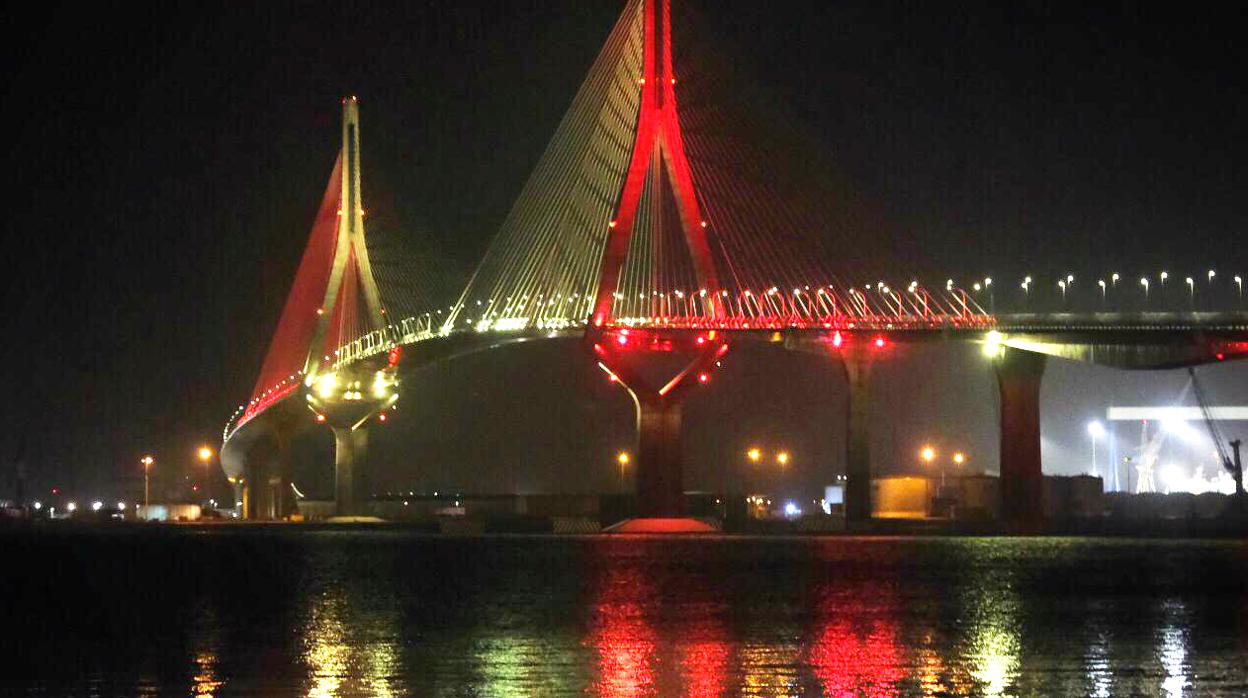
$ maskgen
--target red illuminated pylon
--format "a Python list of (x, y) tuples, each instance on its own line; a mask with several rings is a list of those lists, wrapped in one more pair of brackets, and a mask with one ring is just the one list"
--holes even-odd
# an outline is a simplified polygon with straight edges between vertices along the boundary
[[(272, 339), (251, 399), (241, 419), (239, 426), (292, 393), (300, 386), (305, 375), (313, 375), (338, 346), (354, 337), (345, 335), (349, 326), (365, 330), (384, 328), (384, 311), (372, 272), (364, 235), (359, 149), (359, 116), (357, 99), (351, 97), (343, 101), (342, 146), (290, 292)], [(361, 299), (365, 316), (364, 323), (356, 323)]]
[[(671, 50), (670, 0), (642, 0), (644, 41), (643, 54), (643, 74), (640, 79), (641, 101), (629, 167), (609, 230), (600, 270), (599, 283), (593, 318), (594, 327), (602, 327), (610, 317), (621, 271), (627, 256), (634, 223), (647, 172), (655, 157), (662, 157), (668, 173), (698, 282), (705, 289), (715, 290), (719, 287), (684, 145), (677, 109)], [(718, 295), (714, 294), (712, 306), (716, 315), (721, 314)]]

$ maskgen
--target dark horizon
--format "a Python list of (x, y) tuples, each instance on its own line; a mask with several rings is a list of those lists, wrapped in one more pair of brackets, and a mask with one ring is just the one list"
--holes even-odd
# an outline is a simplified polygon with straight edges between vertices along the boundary
[[(373, 219), (466, 278), (537, 160), (619, 11), (621, 3), (482, 2), (346, 11), (340, 6), (156, 5), (124, 9), (45, 5), (33, 21), (8, 29), (5, 117), (15, 127), (8, 151), (12, 217), (4, 384), (19, 398), (6, 401), (0, 463), (9, 464), (24, 439), (32, 489), (84, 487), (136, 472), (138, 455), (151, 450), (170, 463), (190, 462), (198, 443), (219, 444), (221, 425), (252, 388), (338, 146), (338, 99), (350, 93), (362, 96), (365, 192)], [(712, 5), (693, 1), (699, 39), (732, 59), (808, 135), (921, 262), (952, 276), (1078, 273), (1199, 273), (1211, 266), (1233, 274), (1248, 271), (1248, 258), (1235, 243), (1245, 227), (1245, 96), (1233, 12), (1115, 8), (963, 7), (794, 2), (778, 7), (733, 1)], [(1131, 395), (1172, 380), (1137, 375), (1096, 379), (1100, 388), (1060, 377), (1083, 409), (1114, 383)], [(454, 374), (474, 392), (523, 366), (508, 358), (498, 373)], [(1218, 395), (1243, 401), (1243, 373), (1219, 369)], [(938, 416), (972, 430), (985, 416), (977, 407)], [(788, 407), (750, 428), (783, 431)], [(765, 394), (747, 383), (732, 389), (730, 402)], [(528, 431), (525, 418), (489, 438)]]

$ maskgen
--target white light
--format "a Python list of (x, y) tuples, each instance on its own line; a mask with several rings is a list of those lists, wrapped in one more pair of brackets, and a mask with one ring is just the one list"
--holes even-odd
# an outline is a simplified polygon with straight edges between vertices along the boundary
[(1003, 345), (1004, 335), (994, 330), (987, 333), (982, 349), (983, 354), (987, 357), (992, 358), (996, 358), (1003, 355), (1004, 349)]
[(1160, 475), (1167, 492), (1182, 491), (1186, 491), (1186, 476), (1178, 466), (1174, 464), (1169, 464), (1162, 468)]
[(118, 510), (123, 511), (125, 510), (127, 506), (125, 502), (118, 502), (117, 505)]
[(98, 512), (102, 509), (103, 505), (101, 501), (94, 501), (91, 506), (92, 511)]
[(1093, 438), (1102, 438), (1105, 434), (1105, 430), (1103, 424), (1099, 421), (1092, 421), (1087, 424), (1087, 433)]
[(785, 504), (784, 508), (784, 512), (787, 517), (794, 517), (799, 516), (802, 512), (800, 508), (794, 502), (790, 501)]
[(42, 509), (42, 503), (37, 501), (33, 503), (33, 508), (37, 511)]
[(77, 507), (76, 503), (71, 501), (67, 505), (67, 509), (70, 513), (71, 512), (75, 511)]

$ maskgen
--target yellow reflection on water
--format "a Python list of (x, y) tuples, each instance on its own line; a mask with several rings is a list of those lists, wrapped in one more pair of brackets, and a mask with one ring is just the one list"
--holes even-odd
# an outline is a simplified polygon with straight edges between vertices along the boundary
[[(1013, 688), (1019, 676), (1021, 640), (1020, 635), (1020, 600), (1008, 568), (997, 571), (997, 576), (990, 576), (985, 569), (966, 587), (963, 603), (969, 626), (968, 637), (960, 658), (981, 695), (990, 698), (1013, 693)], [(989, 545), (980, 552), (985, 559), (993, 559), (999, 552)], [(960, 690), (955, 679), (954, 691)]]
[[(341, 596), (323, 594), (316, 597), (304, 630), (305, 651), (302, 656), (310, 671), (307, 698), (331, 698), (342, 695), (365, 695), (390, 698), (396, 694), (391, 684), (394, 668), (398, 662), (393, 640), (392, 619), (384, 616), (366, 621), (347, 622), (344, 610), (345, 602)], [(361, 641), (370, 636), (382, 636), (380, 641)]]
[(196, 653), (196, 673), (193, 679), (193, 695), (197, 698), (211, 698), (223, 687), (223, 682), (219, 679), (216, 671), (217, 657), (213, 651), (201, 651)]
[(799, 694), (798, 676), (795, 668), (802, 665), (802, 652), (799, 644), (783, 641), (781, 637), (776, 637), (771, 643), (748, 642), (742, 645), (739, 653), (740, 667), (742, 678), (742, 695), (755, 696), (793, 696)]

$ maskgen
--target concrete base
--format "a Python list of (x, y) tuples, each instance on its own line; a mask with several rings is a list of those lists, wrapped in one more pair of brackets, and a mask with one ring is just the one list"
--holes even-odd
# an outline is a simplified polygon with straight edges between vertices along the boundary
[(640, 518), (628, 519), (604, 529), (603, 533), (636, 534), (655, 534), (659, 535), (682, 534), (699, 534), (720, 533), (719, 529), (699, 519), (683, 518)]

